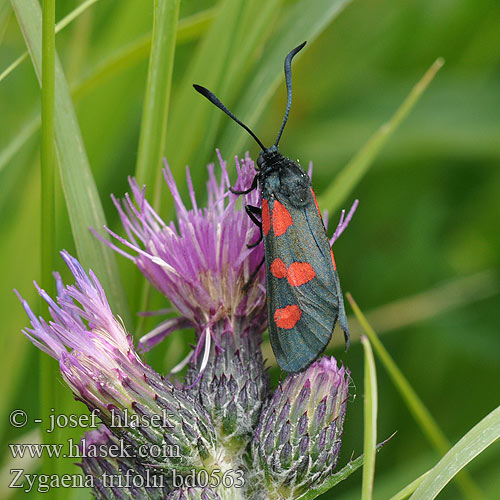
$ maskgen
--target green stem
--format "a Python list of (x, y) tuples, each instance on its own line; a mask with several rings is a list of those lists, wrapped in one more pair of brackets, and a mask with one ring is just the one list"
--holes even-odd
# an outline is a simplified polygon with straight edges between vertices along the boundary
[(375, 464), (377, 448), (377, 400), (377, 381), (375, 363), (373, 353), (370, 342), (366, 336), (362, 336), (361, 341), (363, 345), (365, 355), (364, 378), (364, 454), (365, 460), (363, 468), (362, 489), (361, 500), (371, 500), (373, 497), (373, 488), (375, 472)]
[[(54, 135), (55, 120), (54, 116), (55, 102), (55, 0), (44, 0), (42, 14), (42, 77), (41, 100), (41, 216), (41, 284), (50, 296), (54, 294), (55, 287), (52, 273), (55, 267), (55, 160), (56, 162)], [(41, 373), (40, 384), (40, 411), (43, 422), (47, 422), (52, 408), (57, 408), (57, 391), (54, 391), (54, 381), (58, 373), (58, 368), (55, 362), (44, 353), (40, 352)], [(43, 472), (49, 474), (57, 472), (57, 463), (49, 457), (43, 456)], [(58, 437), (55, 433), (44, 433), (44, 442), (57, 443)]]

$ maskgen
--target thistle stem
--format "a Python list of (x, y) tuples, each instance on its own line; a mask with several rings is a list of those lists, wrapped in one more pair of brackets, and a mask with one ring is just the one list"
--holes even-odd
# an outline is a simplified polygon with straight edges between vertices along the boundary
[[(44, 289), (53, 295), (54, 287), (54, 281), (51, 274), (54, 269), (55, 253), (55, 152), (54, 130), (55, 88), (55, 0), (44, 0), (42, 14), (42, 78), (41, 101), (41, 217), (41, 282)], [(41, 376), (40, 381), (40, 417), (47, 423), (52, 408), (57, 408), (57, 394), (54, 390), (54, 380), (58, 372), (57, 363), (40, 351)], [(47, 474), (55, 473), (57, 469), (57, 463), (49, 457), (43, 457), (43, 472)], [(44, 442), (57, 443), (59, 437), (54, 433), (44, 433)]]

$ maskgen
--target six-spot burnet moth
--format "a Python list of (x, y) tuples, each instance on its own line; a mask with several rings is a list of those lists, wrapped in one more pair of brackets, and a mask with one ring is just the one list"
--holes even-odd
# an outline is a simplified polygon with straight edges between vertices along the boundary
[(246, 210), (251, 219), (261, 228), (260, 238), (252, 246), (264, 239), (269, 333), (272, 347), (279, 366), (287, 372), (299, 372), (306, 368), (320, 356), (330, 341), (337, 319), (344, 333), (346, 346), (349, 347), (349, 333), (341, 289), (334, 258), (309, 177), (300, 165), (279, 153), (278, 144), (289, 115), (292, 98), (291, 75), (291, 63), (294, 56), (306, 45), (305, 41), (286, 56), (284, 65), (287, 94), (286, 110), (275, 144), (266, 148), (253, 132), (222, 104), (210, 90), (195, 84), (195, 89), (223, 111), (247, 131), (262, 148), (257, 161), (257, 173), (250, 188), (245, 191), (231, 191), (235, 194), (246, 194), (259, 187), (262, 195), (262, 207), (246, 206)]

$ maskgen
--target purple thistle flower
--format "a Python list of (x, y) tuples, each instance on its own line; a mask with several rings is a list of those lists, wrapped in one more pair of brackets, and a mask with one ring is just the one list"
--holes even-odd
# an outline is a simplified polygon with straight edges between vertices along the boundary
[[(132, 198), (128, 195), (121, 201), (113, 198), (127, 235), (127, 240), (107, 230), (135, 254), (131, 255), (111, 243), (106, 244), (135, 262), (150, 282), (169, 299), (179, 314), (164, 321), (140, 341), (148, 349), (174, 330), (188, 326), (196, 328), (198, 343), (190, 357), (184, 386), (178, 387), (158, 374), (141, 360), (121, 320), (113, 315), (97, 276), (85, 272), (79, 263), (65, 251), (60, 253), (76, 279), (76, 284), (65, 286), (56, 272), (57, 297), (55, 301), (36, 285), (41, 296), (47, 302), (52, 319), (48, 322), (35, 316), (27, 303), (19, 296), (32, 324), (23, 332), (34, 345), (59, 361), (63, 377), (74, 393), (91, 411), (98, 410), (104, 426), (87, 434), (81, 446), (83, 471), (94, 479), (93, 492), (98, 500), (164, 499), (295, 498), (310, 488), (321, 486), (334, 470), (339, 453), (348, 391), (349, 373), (332, 358), (320, 358), (304, 372), (288, 376), (270, 396), (268, 376), (259, 346), (267, 321), (263, 268), (248, 287), (244, 286), (264, 256), (263, 245), (250, 249), (246, 246), (256, 240), (260, 232), (239, 204), (260, 205), (257, 190), (241, 199), (230, 192), (226, 165), (219, 156), (223, 178), (217, 182), (212, 165), (209, 169), (207, 208), (198, 208), (188, 170), (188, 184), (192, 210), (186, 209), (167, 165), (163, 173), (174, 199), (178, 221), (165, 224), (145, 199), (145, 192), (131, 179)], [(243, 480), (241, 488), (224, 485), (176, 483), (175, 476), (186, 479), (194, 470), (216, 479)], [(236, 161), (238, 179), (235, 188), (240, 191), (250, 186), (256, 172), (250, 157)], [(148, 454), (115, 457), (109, 451), (119, 443), (136, 451), (145, 446)], [(344, 212), (332, 239), (332, 245), (350, 221), (357, 205), (356, 201), (346, 218)], [(103, 475), (118, 477), (119, 486), (108, 486)], [(101, 445), (105, 455), (96, 456), (85, 453)], [(152, 453), (165, 445), (177, 453)], [(146, 425), (160, 415), (165, 424)], [(135, 416), (140, 423), (129, 423)]]
[(95, 394), (89, 393), (88, 388), (82, 382), (82, 377), (91, 378), (99, 373), (101, 369), (114, 377), (121, 372), (120, 366), (124, 363), (135, 363), (142, 364), (134, 349), (130, 336), (126, 332), (124, 326), (112, 313), (101, 285), (92, 271), (87, 275), (77, 260), (64, 250), (61, 255), (76, 280), (76, 284), (64, 287), (60, 275), (54, 272), (58, 294), (57, 302), (35, 283), (40, 296), (47, 302), (52, 319), (49, 323), (33, 314), (27, 302), (16, 292), (32, 324), (32, 328), (26, 328), (23, 332), (35, 346), (59, 361), (62, 375), (75, 394), (93, 399), (99, 397)]
[[(47, 302), (52, 320), (48, 322), (35, 316), (26, 301), (18, 295), (31, 322), (31, 328), (26, 328), (23, 332), (34, 345), (59, 361), (62, 376), (76, 397), (87, 405), (91, 411), (98, 410), (100, 418), (118, 438), (123, 439), (134, 449), (140, 446), (157, 446), (165, 443), (180, 450), (180, 459), (176, 456), (148, 457), (151, 464), (167, 469), (174, 464), (178, 467), (202, 467), (206, 458), (215, 455), (215, 433), (209, 414), (194, 397), (176, 388), (141, 360), (133, 347), (130, 336), (126, 333), (124, 325), (113, 316), (101, 285), (91, 270), (88, 276), (77, 260), (64, 251), (61, 255), (76, 279), (75, 285), (63, 286), (60, 276), (56, 273), (58, 295), (56, 302), (43, 290), (36, 286), (42, 298)], [(137, 425), (130, 422), (153, 422), (157, 425)]]
[[(178, 230), (173, 222), (165, 223), (145, 199), (145, 189), (140, 189), (135, 179), (129, 179), (132, 195), (127, 194), (121, 201), (111, 197), (118, 211), (128, 239), (122, 238), (107, 228), (109, 233), (137, 254), (132, 255), (94, 233), (106, 244), (135, 263), (148, 280), (174, 305), (180, 315), (165, 320), (139, 341), (142, 350), (149, 350), (175, 330), (191, 326), (196, 329), (198, 342), (193, 351), (171, 371), (180, 371), (188, 362), (199, 365), (199, 374), (205, 370), (211, 350), (212, 339), (220, 347), (220, 333), (230, 330), (234, 332), (237, 324), (241, 327), (241, 318), (249, 319), (247, 326), (252, 325), (253, 334), (259, 338), (267, 325), (265, 298), (265, 273), (262, 267), (249, 286), (244, 288), (252, 273), (262, 261), (264, 254), (263, 244), (249, 250), (247, 245), (258, 239), (259, 231), (242, 208), (245, 204), (260, 205), (260, 195), (257, 189), (244, 196), (240, 207), (238, 198), (229, 191), (230, 186), (226, 163), (217, 151), (222, 174), (219, 183), (216, 179), (213, 165), (209, 165), (208, 198), (208, 208), (199, 209), (188, 168), (187, 179), (192, 209), (188, 210), (182, 201), (169, 167), (165, 162), (164, 176), (174, 200), (178, 222)], [(243, 190), (250, 186), (256, 174), (254, 163), (247, 154), (243, 160), (235, 158), (238, 178), (234, 189)], [(344, 222), (344, 212), (330, 243), (336, 240), (348, 225), (357, 206), (357, 199)], [(203, 350), (203, 357), (198, 364), (198, 359)], [(312, 163), (308, 173), (312, 175)]]
[[(254, 323), (260, 325), (257, 334), (265, 329), (267, 320), (264, 286), (265, 281), (264, 270), (260, 270), (248, 288), (244, 290), (244, 286), (264, 256), (263, 245), (250, 249), (246, 246), (258, 237), (259, 231), (240, 205), (239, 198), (229, 191), (230, 184), (226, 164), (218, 153), (222, 173), (221, 180), (217, 181), (212, 164), (208, 166), (209, 179), (207, 183), (208, 205), (205, 209), (198, 207), (189, 171), (187, 177), (192, 209), (188, 210), (182, 200), (168, 165), (164, 168), (164, 176), (173, 198), (177, 214), (177, 228), (173, 222), (165, 223), (145, 199), (145, 189), (140, 189), (135, 179), (129, 179), (133, 197), (126, 194), (122, 201), (112, 198), (118, 210), (128, 239), (123, 238), (108, 230), (116, 239), (136, 253), (132, 255), (107, 242), (113, 249), (135, 262), (145, 276), (176, 308), (180, 316), (168, 319), (140, 340), (140, 346), (147, 351), (177, 328), (192, 326), (197, 330), (198, 345), (190, 357), (195, 361), (203, 348), (204, 353), (201, 370), (206, 367), (212, 338), (217, 344), (218, 340), (213, 326), (222, 319), (228, 319), (233, 326), (241, 318), (251, 318)], [(250, 185), (256, 172), (252, 161), (248, 155), (243, 160), (235, 159), (238, 177), (235, 189), (245, 189)], [(245, 196), (244, 203), (259, 204), (259, 194), (255, 191)]]

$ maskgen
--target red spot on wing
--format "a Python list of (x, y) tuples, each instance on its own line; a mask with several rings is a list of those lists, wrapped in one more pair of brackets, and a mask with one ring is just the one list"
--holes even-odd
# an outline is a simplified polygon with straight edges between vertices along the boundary
[(286, 266), (283, 261), (279, 258), (275, 258), (273, 262), (272, 262), (270, 266), (270, 270), (273, 276), (277, 278), (283, 278), (287, 276), (287, 270)]
[(284, 308), (278, 309), (274, 312), (274, 320), (277, 326), (284, 329), (289, 329), (293, 328), (300, 319), (302, 315), (301, 309), (296, 305), (289, 305)]
[(276, 236), (280, 236), (284, 234), (287, 230), (293, 223), (293, 219), (287, 209), (278, 201), (276, 201), (273, 206), (272, 217), (272, 223), (274, 232)]
[(333, 251), (331, 248), (331, 256), (334, 270), (336, 270), (336, 265), (334, 257)]
[(268, 200), (264, 198), (262, 201), (262, 229), (264, 233), (265, 236), (267, 236), (269, 232), (270, 228), (270, 214), (269, 209)]
[(315, 194), (312, 188), (311, 187), (311, 192), (313, 196), (316, 207), (321, 218), (321, 213), (319, 207)]
[(308, 282), (314, 278), (316, 274), (313, 268), (309, 263), (305, 262), (293, 262), (288, 269), (288, 280), (291, 286), (300, 286)]

